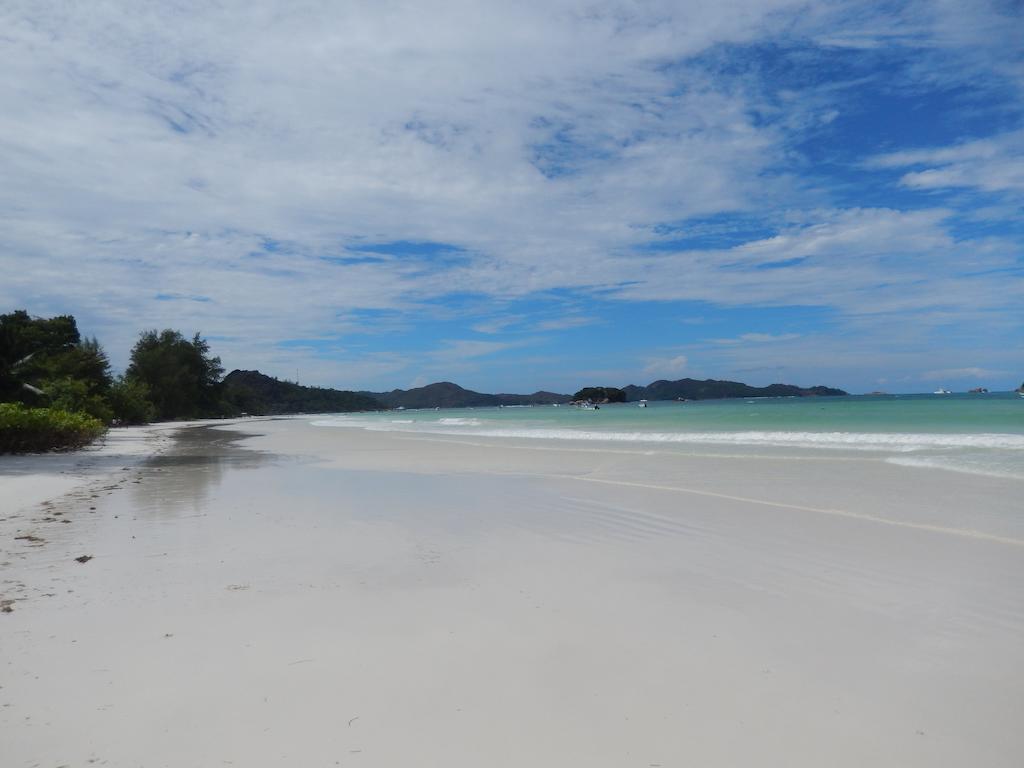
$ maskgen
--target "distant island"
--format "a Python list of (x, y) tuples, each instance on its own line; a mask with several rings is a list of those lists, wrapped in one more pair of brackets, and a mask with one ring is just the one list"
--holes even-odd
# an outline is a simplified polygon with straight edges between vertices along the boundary
[(623, 388), (627, 401), (650, 400), (692, 400), (758, 397), (791, 397), (842, 396), (850, 394), (840, 389), (823, 386), (801, 387), (795, 385), (776, 383), (761, 388), (734, 381), (706, 379), (700, 380), (685, 378), (676, 381), (658, 380), (644, 387), (629, 385)]
[(622, 403), (627, 401), (626, 392), (622, 389), (611, 387), (585, 387), (574, 394), (572, 397), (572, 403), (591, 403), (595, 404)]

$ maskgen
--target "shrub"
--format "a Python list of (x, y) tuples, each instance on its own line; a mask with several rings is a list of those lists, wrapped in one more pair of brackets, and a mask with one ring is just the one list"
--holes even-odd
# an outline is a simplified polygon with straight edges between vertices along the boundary
[(29, 408), (17, 403), (0, 403), (0, 453), (18, 453), (73, 449), (84, 446), (102, 435), (107, 430), (102, 422), (86, 414), (69, 412), (50, 408)]

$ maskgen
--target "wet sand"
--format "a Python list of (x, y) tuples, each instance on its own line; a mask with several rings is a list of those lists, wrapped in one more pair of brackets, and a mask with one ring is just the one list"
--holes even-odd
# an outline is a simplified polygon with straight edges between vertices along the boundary
[[(1019, 721), (1024, 705), (1024, 527), (1019, 510), (1021, 482), (889, 465), (856, 456), (797, 461), (770, 457), (698, 457), (567, 444), (542, 446), (314, 428), (299, 418), (185, 430), (178, 441), (129, 470), (96, 474), (50, 504), (2, 502), (0, 589), (12, 612), (0, 616), (0, 717), (5, 765), (301, 766), (1017, 766), (1024, 747)], [(14, 475), (0, 460), (0, 493)]]

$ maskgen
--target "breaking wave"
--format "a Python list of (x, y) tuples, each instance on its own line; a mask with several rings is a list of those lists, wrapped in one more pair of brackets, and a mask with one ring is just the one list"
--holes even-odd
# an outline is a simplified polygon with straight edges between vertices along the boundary
[(324, 427), (361, 428), (376, 431), (407, 431), (423, 433), (531, 440), (583, 441), (593, 442), (755, 446), (836, 449), (895, 452), (932, 451), (946, 449), (989, 449), (1024, 451), (1024, 435), (997, 433), (958, 434), (954, 433), (883, 433), (749, 430), (745, 431), (689, 431), (667, 432), (584, 430), (562, 428), (507, 428), (484, 426), (481, 420), (473, 418), (444, 418), (434, 421), (393, 421), (389, 423), (352, 419), (314, 420), (313, 426)]

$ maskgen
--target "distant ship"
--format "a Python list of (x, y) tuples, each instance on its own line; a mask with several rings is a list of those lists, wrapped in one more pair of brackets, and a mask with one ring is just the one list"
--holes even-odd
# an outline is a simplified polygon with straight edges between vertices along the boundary
[(976, 387), (968, 390), (969, 393), (974, 394), (985, 394), (989, 392), (988, 388), (982, 387)]
[(648, 401), (643, 399), (639, 401), (638, 406), (638, 407), (643, 408), (649, 407), (648, 406)]
[(948, 390), (941, 387), (940, 388), (933, 392), (933, 394), (938, 395), (947, 395), (952, 393)]

